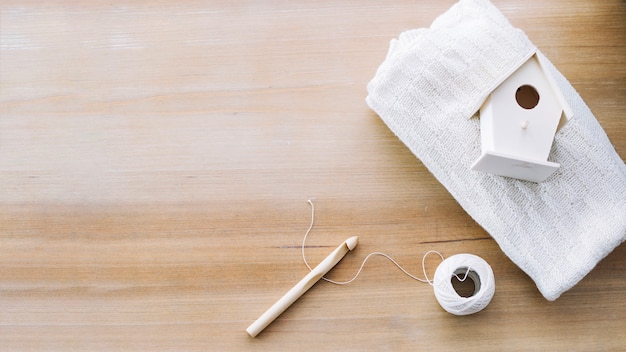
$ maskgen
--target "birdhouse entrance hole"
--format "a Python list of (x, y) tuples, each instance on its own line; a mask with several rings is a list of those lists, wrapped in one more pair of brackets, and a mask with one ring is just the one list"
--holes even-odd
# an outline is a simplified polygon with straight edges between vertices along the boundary
[(527, 109), (532, 109), (537, 106), (540, 98), (538, 93), (536, 89), (529, 85), (522, 85), (516, 90), (515, 97), (517, 102), (522, 108)]

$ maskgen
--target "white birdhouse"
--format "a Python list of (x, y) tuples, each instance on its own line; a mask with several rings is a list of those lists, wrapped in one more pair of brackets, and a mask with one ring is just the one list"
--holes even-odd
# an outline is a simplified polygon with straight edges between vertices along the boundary
[(474, 170), (535, 182), (542, 182), (561, 166), (559, 164), (547, 161), (555, 134), (574, 114), (539, 56), (535, 53), (497, 87), (487, 98), (480, 109), (481, 155), (470, 168)]

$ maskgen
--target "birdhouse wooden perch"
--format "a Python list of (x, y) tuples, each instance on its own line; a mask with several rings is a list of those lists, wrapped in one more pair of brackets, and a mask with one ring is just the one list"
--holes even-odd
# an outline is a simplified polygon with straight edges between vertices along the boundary
[(547, 69), (540, 56), (535, 53), (497, 87), (487, 98), (480, 109), (481, 156), (474, 163), (470, 169), (534, 182), (542, 182), (561, 166), (556, 163), (547, 161), (556, 132), (572, 117), (573, 113)]

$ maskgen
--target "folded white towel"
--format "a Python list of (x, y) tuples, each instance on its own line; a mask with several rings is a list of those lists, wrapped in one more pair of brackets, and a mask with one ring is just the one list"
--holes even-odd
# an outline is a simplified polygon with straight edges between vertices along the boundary
[(532, 183), (470, 170), (470, 166), (480, 156), (480, 125), (476, 112), (488, 94), (536, 50), (534, 46), (522, 31), (513, 27), (488, 0), (462, 0), (433, 22), (431, 28), (406, 31), (391, 42), (388, 54), (368, 86), (367, 103), (449, 191), (460, 204), (497, 242), (506, 255), (532, 278), (545, 299), (554, 300), (584, 277), (599, 261), (626, 239), (626, 167), (588, 107), (570, 84), (546, 58), (549, 69), (574, 113), (573, 118), (556, 135), (549, 159), (562, 166), (543, 183)]

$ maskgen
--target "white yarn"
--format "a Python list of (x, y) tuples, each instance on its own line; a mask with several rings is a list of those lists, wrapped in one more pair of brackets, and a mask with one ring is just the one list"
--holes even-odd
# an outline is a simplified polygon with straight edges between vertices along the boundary
[(549, 160), (561, 165), (560, 169), (542, 183), (532, 183), (470, 170), (470, 166), (480, 155), (480, 127), (476, 112), (488, 94), (536, 49), (523, 32), (513, 27), (503, 15), (487, 0), (462, 0), (433, 22), (431, 27), (407, 31), (391, 42), (387, 56), (368, 85), (367, 103), (408, 148), (413, 152), (459, 203), (497, 242), (505, 254), (532, 278), (546, 299), (554, 300), (581, 280), (603, 258), (626, 239), (626, 166), (611, 144), (602, 128), (576, 91), (548, 60), (544, 60), (573, 112), (573, 117), (556, 135)]
[[(350, 279), (346, 281), (337, 281), (322, 277), (321, 279), (334, 284), (343, 285), (353, 282), (360, 274), (366, 262), (373, 256), (382, 256), (389, 260), (405, 274), (415, 280), (426, 283), (431, 283), (427, 276), (424, 263), (427, 256), (434, 253), (439, 255), (443, 261), (444, 257), (437, 251), (429, 251), (422, 257), (422, 266), (425, 279), (422, 279), (415, 276), (406, 271), (401, 265), (390, 256), (381, 252), (372, 252), (365, 257), (355, 275)], [(314, 224), (315, 214), (315, 208), (312, 200), (307, 200), (311, 207), (311, 222), (303, 238), (301, 249), (304, 263), (309, 270), (312, 270), (311, 266), (307, 262), (304, 249), (305, 247), (306, 240)]]
[[(480, 311), (486, 307), (490, 302), (495, 292), (495, 281), (493, 272), (491, 267), (484, 259), (472, 254), (457, 254), (446, 259), (437, 267), (433, 281), (434, 292), (437, 300), (443, 309), (450, 313), (457, 315), (469, 315)], [(454, 276), (461, 282), (469, 278), (474, 282), (475, 289), (473, 294), (469, 297), (461, 297), (454, 288), (451, 281)], [(458, 276), (464, 274), (463, 279)]]
[[(436, 299), (444, 310), (455, 315), (468, 315), (481, 311), (489, 304), (495, 292), (495, 281), (492, 269), (486, 261), (476, 255), (468, 254), (458, 254), (445, 259), (442, 254), (434, 250), (430, 250), (422, 256), (422, 269), (425, 279), (414, 276), (407, 271), (389, 255), (381, 252), (372, 252), (365, 257), (355, 275), (347, 281), (337, 281), (322, 277), (321, 279), (334, 284), (341, 285), (349, 284), (358, 278), (365, 264), (371, 256), (379, 255), (388, 259), (405, 274), (412, 279), (432, 285)], [(469, 278), (474, 282), (475, 288), (474, 293), (469, 297), (461, 297), (454, 288), (451, 281), (453, 277), (462, 282)], [(437, 268), (433, 280), (430, 280), (426, 272), (425, 259), (431, 254), (436, 254), (443, 260)], [(301, 248), (303, 260), (308, 269), (312, 270), (306, 259), (304, 250), (307, 238), (314, 224), (315, 214), (315, 208), (312, 200), (307, 200), (311, 207), (311, 222), (304, 236)]]

